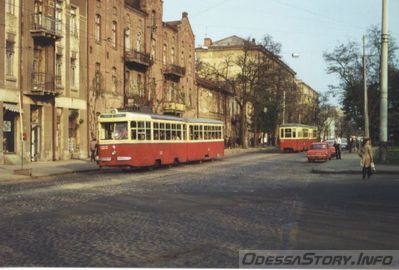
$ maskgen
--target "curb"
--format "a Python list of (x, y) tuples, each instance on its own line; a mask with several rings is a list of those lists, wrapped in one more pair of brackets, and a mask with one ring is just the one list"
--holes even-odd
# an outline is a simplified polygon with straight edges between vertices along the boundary
[[(337, 171), (327, 170), (313, 169), (312, 168), (311, 173), (318, 174), (346, 174), (355, 175), (359, 175), (363, 172), (360, 170), (356, 170), (358, 171), (352, 170), (343, 170)], [(389, 171), (379, 170), (375, 172), (372, 174), (379, 175), (399, 175), (399, 171)]]

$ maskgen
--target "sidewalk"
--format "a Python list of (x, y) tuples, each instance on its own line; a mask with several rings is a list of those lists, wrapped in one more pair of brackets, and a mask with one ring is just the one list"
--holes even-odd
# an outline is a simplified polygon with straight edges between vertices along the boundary
[[(39, 178), (49, 176), (53, 176), (77, 173), (96, 171), (100, 168), (94, 163), (90, 163), (89, 160), (70, 160), (66, 161), (44, 162), (37, 162), (28, 164), (24, 166), (24, 169), (31, 169), (32, 173), (31, 177), (24, 175), (18, 175), (14, 174), (14, 170), (22, 169), (20, 165), (0, 165), (0, 181), (3, 182), (19, 180)], [(248, 153), (267, 153), (271, 152), (276, 151), (277, 148), (271, 147), (266, 147), (264, 148), (253, 148), (243, 149), (239, 148), (231, 149), (225, 149), (225, 157), (242, 155)]]
[[(357, 153), (353, 153), (343, 152), (342, 155), (342, 159), (340, 160), (333, 159), (324, 163), (320, 163), (314, 164), (312, 169), (312, 173), (325, 174), (361, 174), (360, 159)], [(399, 175), (399, 166), (391, 165), (376, 164), (376, 170), (375, 174), (384, 175)]]

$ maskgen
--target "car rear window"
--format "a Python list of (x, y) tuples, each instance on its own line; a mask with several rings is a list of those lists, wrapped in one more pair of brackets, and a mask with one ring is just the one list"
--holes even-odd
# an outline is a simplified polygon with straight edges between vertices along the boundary
[(310, 149), (326, 149), (326, 145), (324, 144), (312, 144), (310, 147)]

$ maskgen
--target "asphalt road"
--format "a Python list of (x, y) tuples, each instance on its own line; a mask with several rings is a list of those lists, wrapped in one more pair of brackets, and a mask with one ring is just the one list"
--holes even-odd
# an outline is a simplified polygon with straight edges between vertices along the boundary
[(239, 249), (399, 249), (399, 176), (376, 176), (367, 181), (361, 180), (361, 175), (325, 175), (309, 174), (313, 164), (308, 164), (302, 154), (284, 154), (254, 153), (225, 159), (221, 161), (185, 165), (151, 171), (143, 170), (125, 172), (108, 170), (95, 173), (79, 174), (12, 184), (0, 184), (0, 266), (117, 267), (237, 267)]

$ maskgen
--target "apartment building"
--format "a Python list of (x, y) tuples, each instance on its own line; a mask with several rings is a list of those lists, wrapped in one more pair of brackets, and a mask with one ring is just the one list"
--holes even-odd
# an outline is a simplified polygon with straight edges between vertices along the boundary
[(180, 20), (168, 22), (163, 22), (163, 0), (114, 0), (110, 1), (94, 0), (88, 0), (88, 7), (88, 27), (88, 56), (89, 60), (88, 79), (90, 118), (90, 129), (93, 137), (96, 133), (96, 120), (99, 113), (108, 112), (115, 108), (129, 108), (136, 111), (150, 112), (180, 116), (194, 116), (196, 111), (194, 107), (196, 103), (194, 99), (195, 87), (194, 36), (189, 21), (187, 13), (183, 13)]
[[(249, 41), (237, 36), (231, 36), (214, 42), (209, 38), (205, 39), (202, 47), (196, 49), (196, 54), (198, 62), (202, 65), (204, 64), (217, 69), (226, 71), (229, 78), (233, 78), (241, 72), (241, 67), (236, 63), (246, 52), (249, 58), (256, 59), (262, 57), (267, 58), (270, 81), (269, 87), (273, 97), (281, 101), (283, 109), (280, 118), (280, 122), (287, 122), (291, 120), (295, 117), (297, 98), (298, 93), (296, 88), (295, 81), (296, 73), (278, 57), (253, 41)], [(231, 136), (235, 137), (239, 137), (242, 129), (241, 124), (240, 117), (242, 110), (235, 99), (230, 99), (229, 107), (232, 125), (231, 130)], [(254, 135), (250, 129), (252, 122), (251, 117), (253, 110), (253, 105), (249, 100), (245, 109), (246, 120), (247, 126), (246, 126), (248, 138), (243, 138), (249, 141)], [(227, 69), (226, 63), (230, 64)]]
[(234, 98), (233, 94), (226, 85), (220, 82), (216, 82), (205, 78), (197, 77), (198, 104), (197, 105), (197, 114), (199, 118), (215, 119), (224, 122), (224, 133), (225, 137), (233, 137), (232, 127), (231, 105)]
[(298, 106), (300, 109), (298, 112), (296, 122), (311, 125), (316, 125), (316, 117), (317, 110), (319, 103), (319, 93), (306, 83), (301, 80), (297, 80), (296, 82), (298, 89), (300, 93), (300, 98)]
[(0, 35), (4, 36), (6, 47), (0, 54), (5, 60), (0, 62), (5, 64), (0, 66), (0, 102), (2, 106), (0, 121), (3, 127), (0, 163), (20, 163), (21, 155), (26, 162), (58, 160), (63, 160), (80, 157), (87, 157), (87, 107), (86, 74), (80, 71), (87, 66), (86, 49), (86, 1), (80, 0), (59, 0), (55, 1), (43, 0), (22, 1), (18, 0), (7, 0), (0, 12), (4, 12), (4, 23), (0, 23)]

